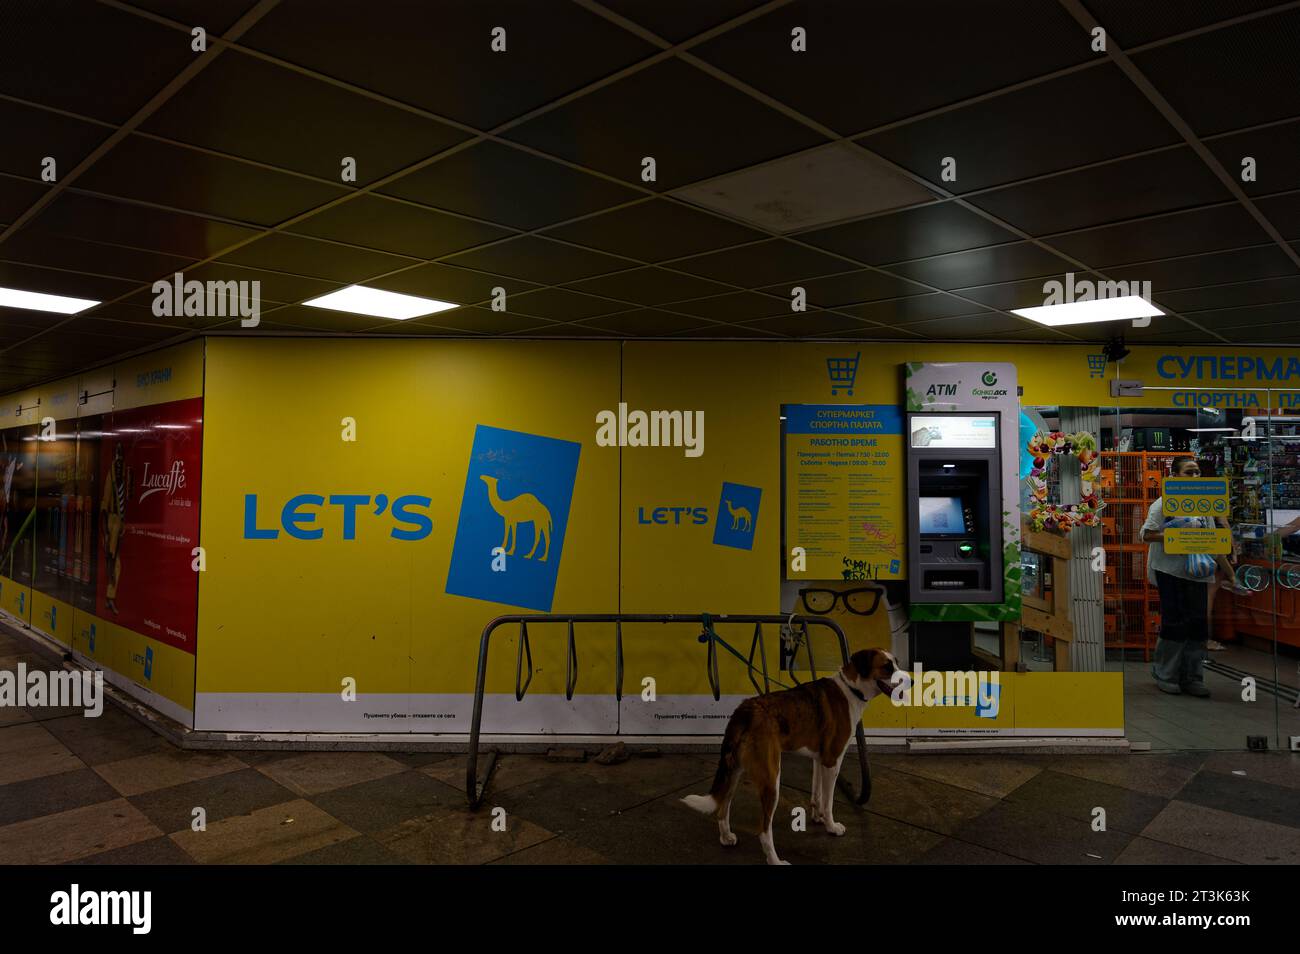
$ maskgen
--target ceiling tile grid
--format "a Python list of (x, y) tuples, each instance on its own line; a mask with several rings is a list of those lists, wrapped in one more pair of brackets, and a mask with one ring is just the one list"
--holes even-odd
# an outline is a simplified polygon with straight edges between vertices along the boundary
[[(0, 21), (0, 285), (103, 302), (74, 316), (0, 308), (0, 379), (14, 387), (61, 376), (176, 337), (239, 327), (225, 318), (154, 317), (151, 284), (160, 279), (258, 281), (266, 316), (257, 333), (924, 340), (1099, 341), (1116, 332), (1109, 324), (1049, 330), (1010, 313), (1043, 300), (1043, 283), (1062, 274), (1147, 283), (1167, 316), (1130, 337), (1159, 343), (1296, 343), (1300, 294), (1300, 7), (1266, 0), (1005, 0), (989, 5), (957, 0), (713, 0), (453, 0), (359, 4), (335, 0), (6, 0)], [(404, 323), (303, 306), (303, 302), (355, 283), (459, 306)], [(1095, 51), (1078, 11), (1106, 27), (1110, 51)], [(191, 48), (193, 25), (209, 31), (207, 51)], [(790, 307), (798, 287), (808, 310)]]

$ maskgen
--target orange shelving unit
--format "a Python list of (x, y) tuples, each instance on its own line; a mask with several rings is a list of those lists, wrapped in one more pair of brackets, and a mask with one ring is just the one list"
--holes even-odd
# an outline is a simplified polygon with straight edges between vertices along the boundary
[(1144, 661), (1149, 659), (1160, 624), (1158, 591), (1146, 581), (1146, 545), (1140, 541), (1140, 530), (1151, 504), (1161, 495), (1161, 482), (1175, 458), (1192, 456), (1190, 452), (1102, 452), (1099, 495), (1106, 505), (1103, 515), (1103, 546), (1106, 552), (1104, 599), (1106, 648), (1120, 650), (1141, 649)]

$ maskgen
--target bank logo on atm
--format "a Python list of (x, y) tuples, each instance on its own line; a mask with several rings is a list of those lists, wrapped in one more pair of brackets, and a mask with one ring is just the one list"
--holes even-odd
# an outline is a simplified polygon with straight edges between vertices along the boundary
[[(547, 612), (551, 611), (578, 464), (580, 443), (480, 425), (476, 426), (446, 587), (446, 593)], [(504, 570), (492, 551), (498, 547), (504, 551)]]
[(718, 507), (713, 544), (752, 551), (762, 492), (761, 488), (724, 482)]

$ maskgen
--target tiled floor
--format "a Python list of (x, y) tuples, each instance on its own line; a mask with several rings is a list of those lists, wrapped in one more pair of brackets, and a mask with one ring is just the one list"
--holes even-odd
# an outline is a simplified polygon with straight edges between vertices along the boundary
[[(1150, 674), (1150, 663), (1141, 661), (1134, 650), (1126, 660), (1108, 659), (1107, 670), (1123, 672), (1126, 734), (1130, 741), (1148, 744), (1152, 751), (1173, 752), (1191, 749), (1239, 750), (1245, 747), (1247, 736), (1266, 735), (1271, 747), (1286, 747), (1289, 736), (1300, 735), (1300, 708), (1263, 690), (1257, 691), (1254, 701), (1243, 701), (1241, 683), (1215, 671), (1206, 670), (1206, 682), (1212, 693), (1211, 699), (1169, 695), (1158, 691)], [(1261, 682), (1270, 682), (1275, 676), (1286, 687), (1300, 684), (1296, 658), (1285, 649), (1277, 655), (1229, 642), (1223, 650), (1211, 652), (1209, 657), (1241, 671), (1255, 674)], [(1041, 652), (1036, 639), (1022, 640), (1020, 657), (1030, 671), (1053, 671), (1050, 647), (1040, 660), (1035, 654)], [(996, 653), (997, 633), (984, 634), (986, 648)]]
[[(1147, 664), (1131, 661), (1123, 663), (1126, 735), (1133, 742), (1148, 742), (1154, 751), (1175, 751), (1198, 747), (1228, 751), (1245, 748), (1248, 735), (1267, 735), (1270, 747), (1285, 746), (1290, 735), (1300, 735), (1300, 708), (1261, 689), (1252, 701), (1243, 700), (1241, 682), (1207, 668), (1204, 678), (1213, 695), (1208, 699), (1162, 693), (1156, 688)], [(1258, 673), (1261, 681), (1273, 679), (1273, 655), (1230, 645), (1223, 651), (1210, 653), (1211, 657), (1242, 671)], [(1279, 679), (1283, 684), (1296, 686), (1295, 659), (1278, 656)]]
[[(186, 751), (177, 749), (110, 704), (99, 719), (86, 719), (77, 711), (0, 709), (0, 863), (580, 864), (611, 863), (758, 864), (756, 796), (743, 788), (732, 817), (741, 843), (732, 849), (719, 846), (714, 823), (679, 804), (680, 795), (707, 790), (715, 759), (701, 755), (636, 756), (619, 766), (548, 761), (542, 756), (502, 755), (483, 808), (472, 813), (464, 805), (464, 756), (418, 754)], [(843, 802), (835, 814), (849, 829), (844, 837), (792, 830), (792, 809), (807, 805), (809, 762), (787, 757), (776, 840), (781, 855), (794, 863), (1093, 864), (1300, 863), (1300, 755), (1200, 752), (1097, 756), (878, 755), (873, 757), (874, 794), (867, 811)], [(0, 667), (11, 668), (19, 658), (48, 669), (54, 661), (33, 653), (25, 641), (0, 632)], [(1105, 832), (1092, 829), (1096, 808), (1105, 809)], [(497, 808), (504, 809), (505, 831), (494, 829)]]

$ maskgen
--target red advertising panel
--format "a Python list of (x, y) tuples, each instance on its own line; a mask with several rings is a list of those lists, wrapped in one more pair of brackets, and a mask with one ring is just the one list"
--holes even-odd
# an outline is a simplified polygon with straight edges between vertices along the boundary
[(202, 411), (203, 399), (199, 398), (114, 412), (100, 442), (98, 499), (94, 501), (98, 518), (97, 616), (193, 654), (197, 619), (197, 574), (192, 568), (194, 547), (198, 547)]

